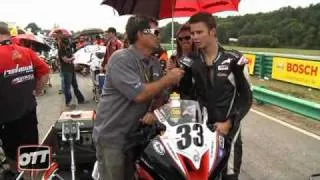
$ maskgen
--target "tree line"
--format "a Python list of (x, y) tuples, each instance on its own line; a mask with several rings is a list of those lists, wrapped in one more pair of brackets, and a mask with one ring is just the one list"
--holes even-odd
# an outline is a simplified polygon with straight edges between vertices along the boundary
[[(304, 8), (298, 7), (300, 8), (285, 7), (275, 11), (267, 13), (248, 14), (243, 16), (233, 16), (225, 18), (217, 18), (217, 36), (220, 43), (225, 44), (230, 44), (230, 43), (242, 46), (251, 47), (276, 47), (297, 48), (316, 49), (320, 49), (320, 3)], [(171, 23), (168, 23), (166, 26), (161, 28), (161, 42), (166, 43), (170, 43), (171, 35)], [(229, 38), (234, 38), (238, 39), (238, 42), (229, 42)], [(175, 31), (182, 25), (176, 22), (175, 22)]]

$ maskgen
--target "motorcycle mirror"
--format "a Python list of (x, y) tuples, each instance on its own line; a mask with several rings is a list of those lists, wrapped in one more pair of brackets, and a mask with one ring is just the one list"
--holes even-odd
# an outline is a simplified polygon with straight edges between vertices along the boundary
[(206, 107), (202, 107), (202, 114), (203, 118), (202, 116), (203, 120), (203, 123), (206, 124), (207, 124), (208, 120), (208, 116), (207, 109)]
[(95, 54), (97, 58), (101, 59), (104, 58), (105, 53), (101, 52), (96, 52)]

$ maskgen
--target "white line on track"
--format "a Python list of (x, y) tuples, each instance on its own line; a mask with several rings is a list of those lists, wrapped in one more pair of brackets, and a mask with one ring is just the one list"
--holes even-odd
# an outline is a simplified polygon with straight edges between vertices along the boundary
[(252, 108), (253, 109), (249, 110), (257, 114), (269, 119), (282, 125), (297, 131), (315, 139), (320, 141), (320, 136), (317, 135), (313, 133), (307, 131), (295, 126), (280, 120), (263, 113), (259, 111)]

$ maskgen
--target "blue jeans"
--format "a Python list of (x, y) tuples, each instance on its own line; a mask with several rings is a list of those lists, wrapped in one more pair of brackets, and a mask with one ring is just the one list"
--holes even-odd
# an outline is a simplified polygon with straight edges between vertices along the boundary
[(64, 73), (60, 72), (61, 84), (61, 90), (64, 91), (64, 81), (63, 74)]
[(76, 74), (73, 72), (62, 72), (64, 84), (64, 88), (65, 102), (67, 106), (71, 101), (72, 99), (71, 89), (71, 85), (73, 87), (74, 93), (78, 101), (78, 103), (83, 103), (84, 101), (84, 97), (80, 91), (78, 86), (76, 78)]

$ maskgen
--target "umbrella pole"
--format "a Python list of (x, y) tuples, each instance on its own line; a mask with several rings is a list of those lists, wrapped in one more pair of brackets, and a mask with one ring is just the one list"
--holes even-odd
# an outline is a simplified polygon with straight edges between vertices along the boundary
[(171, 50), (175, 49), (174, 48), (174, 25), (173, 16), (172, 18), (172, 29), (171, 36), (172, 34), (171, 41)]
[(172, 14), (172, 22), (171, 27), (172, 25), (171, 29), (172, 27), (171, 36), (172, 34), (171, 39), (171, 49), (173, 52), (174, 48), (174, 4), (175, 0), (170, 1), (172, 2), (172, 10), (171, 8)]

